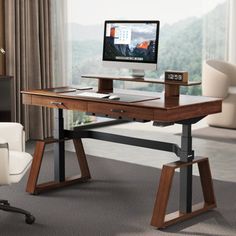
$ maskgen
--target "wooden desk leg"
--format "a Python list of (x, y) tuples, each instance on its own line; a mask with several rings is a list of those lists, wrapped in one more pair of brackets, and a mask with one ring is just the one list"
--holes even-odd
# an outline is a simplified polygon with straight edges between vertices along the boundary
[(208, 205), (215, 205), (216, 208), (216, 201), (214, 193), (213, 184), (210, 168), (209, 161), (208, 159), (203, 162), (198, 162), (198, 167), (200, 175), (201, 183), (203, 191), (203, 195), (205, 203)]
[(46, 142), (44, 141), (37, 141), (36, 144), (35, 153), (34, 151), (33, 159), (30, 172), (28, 179), (26, 190), (26, 191), (30, 193), (34, 193), (35, 192), (37, 183), (40, 170), (41, 165)]
[(32, 194), (38, 194), (42, 192), (51, 190), (59, 188), (78, 183), (85, 182), (89, 179), (91, 178), (91, 177), (86, 157), (83, 147), (81, 139), (75, 139), (77, 140), (73, 140), (75, 145), (76, 153), (81, 173), (82, 174), (71, 177), (64, 179), (66, 180), (60, 181), (52, 181), (44, 183), (38, 184), (37, 184), (41, 166), (44, 152), (46, 144), (58, 142), (57, 140), (53, 140), (49, 141), (47, 140), (41, 141), (37, 141), (33, 160), (30, 172), (26, 189), (26, 191)]
[[(154, 208), (151, 224), (152, 225), (158, 228), (164, 228), (175, 223), (189, 219), (197, 215), (207, 211), (216, 207), (215, 194), (214, 196), (213, 184), (210, 169), (208, 158), (202, 158), (189, 162), (183, 162), (179, 161), (171, 163), (164, 165), (162, 171), (158, 190), (155, 203)], [(197, 162), (198, 165), (201, 182), (204, 199), (204, 202), (193, 205), (191, 212), (181, 212), (180, 210), (166, 215), (166, 209), (169, 197), (173, 176), (175, 169), (180, 168), (191, 166)]]
[(90, 172), (87, 161), (83, 146), (82, 141), (81, 139), (73, 139), (74, 145), (76, 152), (80, 168), (81, 172), (81, 175), (82, 177), (91, 178)]
[(174, 173), (174, 169), (164, 165), (162, 170), (160, 179), (159, 186), (158, 190), (154, 207), (153, 216), (151, 221), (151, 225), (155, 226), (159, 228), (164, 225), (166, 210), (167, 206), (173, 178)]

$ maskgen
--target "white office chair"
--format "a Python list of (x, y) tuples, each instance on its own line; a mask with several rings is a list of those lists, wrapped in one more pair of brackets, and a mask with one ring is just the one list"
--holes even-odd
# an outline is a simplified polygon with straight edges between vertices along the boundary
[[(32, 156), (25, 152), (25, 140), (23, 128), (22, 124), (16, 123), (9, 123), (1, 122), (0, 125), (0, 185), (8, 185), (12, 183), (16, 183), (19, 182), (30, 166), (32, 161)], [(11, 206), (7, 200), (0, 200), (0, 210), (19, 213), (25, 215), (25, 222), (28, 224), (33, 224), (35, 220), (34, 216), (33, 216), (28, 212), (22, 209), (16, 208)]]
[(219, 127), (236, 129), (236, 65), (224, 61), (214, 60), (208, 60), (203, 64), (202, 83), (202, 92), (203, 96), (207, 96), (218, 97), (223, 99), (222, 106), (222, 112), (217, 114), (209, 115), (207, 118), (207, 123), (212, 126), (216, 126)]

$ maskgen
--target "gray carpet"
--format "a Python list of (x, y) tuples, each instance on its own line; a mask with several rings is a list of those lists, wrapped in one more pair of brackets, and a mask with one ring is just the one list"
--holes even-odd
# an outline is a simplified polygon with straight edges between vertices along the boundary
[[(196, 138), (206, 139), (216, 141), (222, 142), (235, 144), (236, 142), (236, 130), (234, 129), (229, 129), (213, 127), (206, 127), (198, 129), (192, 131), (192, 136)], [(178, 135), (180, 135), (179, 133)]]
[[(236, 183), (225, 182), (221, 181), (214, 181), (215, 190), (217, 198), (218, 207), (217, 209), (161, 231), (157, 230), (149, 224), (151, 218), (156, 188), (160, 174), (160, 169), (132, 164), (102, 158), (90, 157), (88, 159), (93, 179), (92, 181), (36, 196), (29, 195), (25, 191), (27, 176), (17, 185), (1, 187), (0, 192), (1, 199), (9, 199), (12, 204), (27, 209), (33, 213), (37, 219), (35, 225), (26, 225), (22, 216), (16, 214), (5, 212), (0, 212), (0, 236), (11, 235), (18, 236), (22, 235), (69, 236), (84, 236), (145, 235), (149, 236), (156, 235), (236, 235)], [(52, 153), (47, 151), (43, 162), (41, 179), (47, 179), (52, 173)], [(176, 173), (168, 211), (172, 211), (176, 209), (178, 204), (178, 173)], [(77, 165), (74, 153), (67, 152), (67, 167), (71, 173), (77, 173)], [(198, 177), (194, 177), (194, 203), (202, 199)]]

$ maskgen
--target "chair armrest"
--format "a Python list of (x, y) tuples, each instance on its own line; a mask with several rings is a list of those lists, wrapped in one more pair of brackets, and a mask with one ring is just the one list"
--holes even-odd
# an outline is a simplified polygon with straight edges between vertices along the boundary
[(23, 127), (21, 124), (17, 123), (0, 122), (0, 137), (5, 139), (9, 146), (9, 149), (13, 151), (23, 151), (25, 143), (23, 143)]
[(206, 96), (223, 98), (227, 97), (230, 83), (230, 78), (224, 73), (210, 66), (207, 62), (203, 64), (202, 83), (202, 92), (203, 96)]
[(0, 185), (3, 185), (10, 184), (9, 166), (9, 155), (8, 144), (5, 139), (0, 138)]

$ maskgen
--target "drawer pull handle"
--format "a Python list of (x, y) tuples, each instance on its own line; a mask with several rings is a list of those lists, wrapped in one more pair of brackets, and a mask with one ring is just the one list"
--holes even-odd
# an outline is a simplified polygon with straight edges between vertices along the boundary
[(53, 105), (57, 105), (55, 106), (62, 105), (64, 104), (61, 102), (55, 102), (51, 101), (50, 104)]
[(120, 113), (124, 113), (125, 111), (126, 110), (118, 109), (111, 109), (111, 112)]

